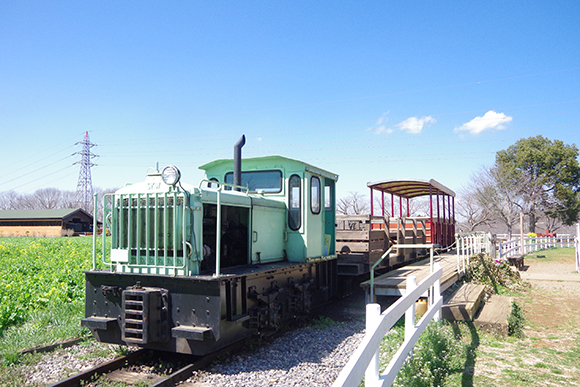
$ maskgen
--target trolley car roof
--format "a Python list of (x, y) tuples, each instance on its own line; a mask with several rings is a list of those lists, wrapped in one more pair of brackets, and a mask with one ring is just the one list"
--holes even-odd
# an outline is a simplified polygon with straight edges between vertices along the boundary
[(410, 180), (407, 179), (403, 180), (391, 180), (367, 183), (367, 186), (372, 189), (404, 198), (409, 199), (421, 196), (430, 195), (431, 193), (436, 194), (438, 191), (450, 196), (455, 197), (455, 192), (442, 184), (432, 179), (428, 181), (424, 180)]

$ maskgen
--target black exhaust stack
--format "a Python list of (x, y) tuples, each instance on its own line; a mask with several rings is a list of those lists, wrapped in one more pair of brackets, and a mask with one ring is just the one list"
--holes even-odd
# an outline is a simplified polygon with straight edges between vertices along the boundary
[[(245, 144), (245, 135), (243, 135), (234, 146), (234, 182), (233, 180), (234, 185), (239, 186), (241, 185), (241, 149)], [(237, 191), (241, 190), (236, 188)]]

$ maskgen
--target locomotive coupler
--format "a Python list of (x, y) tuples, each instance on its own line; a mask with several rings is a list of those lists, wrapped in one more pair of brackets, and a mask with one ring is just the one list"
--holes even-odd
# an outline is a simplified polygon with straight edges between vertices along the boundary
[(117, 297), (121, 294), (123, 289), (119, 286), (111, 286), (101, 285), (101, 289), (102, 293), (105, 297), (109, 295), (112, 295), (113, 297)]

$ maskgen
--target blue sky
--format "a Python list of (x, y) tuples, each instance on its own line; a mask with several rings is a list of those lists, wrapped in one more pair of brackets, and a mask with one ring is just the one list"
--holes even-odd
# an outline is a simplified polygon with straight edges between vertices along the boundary
[(43, 187), (76, 190), (80, 160), (78, 144), (88, 130), (98, 165), (92, 168), (93, 187), (110, 188), (142, 180), (149, 166), (173, 164), (180, 168), (185, 182), (196, 184), (203, 175), (197, 167), (214, 159), (233, 157), (233, 145), (243, 133), (247, 136), (244, 157), (277, 154), (306, 161), (340, 175), (338, 197), (354, 192), (367, 193), (366, 182), (400, 178), (435, 179), (456, 191), (467, 184), (472, 173), (494, 161), (495, 153), (523, 138), (539, 135), (580, 145), (580, 2), (576, 1), (307, 1), (0, 1), (0, 163), (0, 191), (32, 192)]

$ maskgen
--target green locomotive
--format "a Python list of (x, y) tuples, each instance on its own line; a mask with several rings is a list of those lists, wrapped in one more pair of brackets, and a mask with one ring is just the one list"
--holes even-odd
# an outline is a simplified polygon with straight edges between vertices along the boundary
[[(205, 179), (197, 186), (182, 184), (179, 170), (172, 166), (148, 174), (144, 182), (127, 186), (104, 198), (104, 229), (110, 231), (110, 237), (103, 233), (103, 257), (108, 269), (86, 271), (86, 313), (82, 323), (100, 341), (199, 355), (207, 354), (255, 333), (276, 328), (284, 320), (309, 313), (311, 308), (321, 305), (337, 294), (338, 284), (335, 227), (335, 184), (339, 176), (303, 162), (279, 156), (241, 159), (241, 148), (246, 140), (243, 136), (236, 145), (233, 160), (217, 160), (199, 167), (205, 171)], [(109, 238), (111, 250), (105, 250)]]

